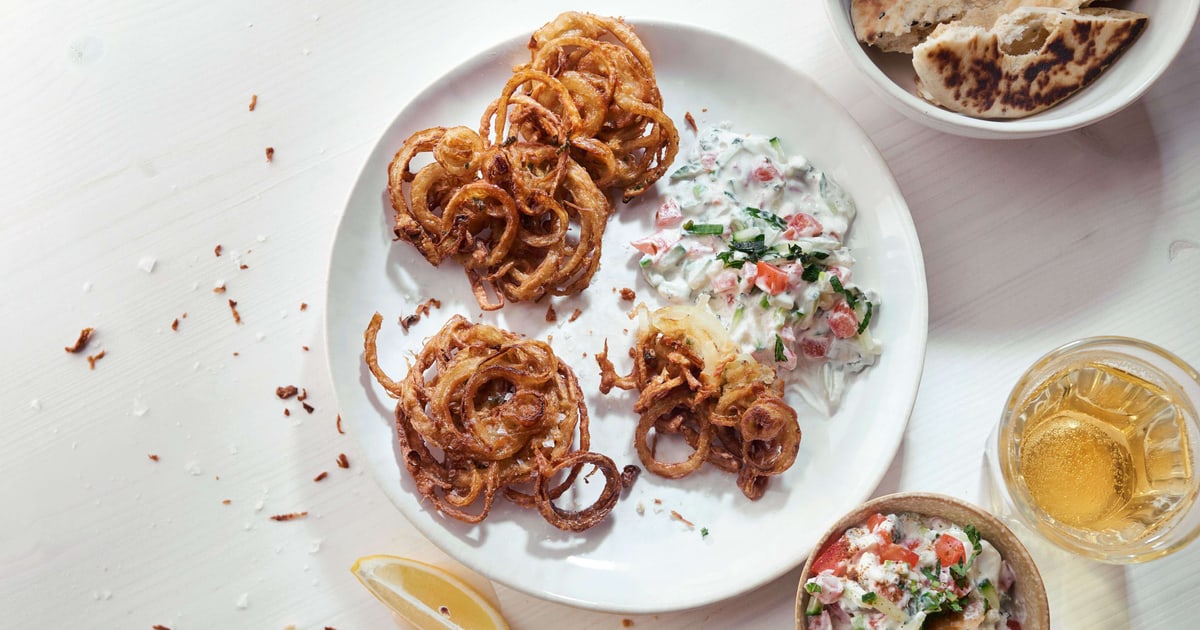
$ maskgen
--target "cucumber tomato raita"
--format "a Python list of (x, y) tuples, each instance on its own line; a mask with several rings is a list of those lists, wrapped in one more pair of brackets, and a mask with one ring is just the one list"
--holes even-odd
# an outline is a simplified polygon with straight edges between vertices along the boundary
[(1014, 601), (1015, 571), (996, 549), (969, 523), (961, 526), (942, 518), (910, 513), (872, 515), (864, 524), (851, 528), (823, 548), (813, 561), (811, 578), (802, 585), (809, 597), (804, 613), (808, 630), (921, 630), (927, 627), (947, 627), (977, 630), (1021, 630), (1022, 615)]
[(777, 138), (734, 132), (726, 123), (701, 130), (685, 164), (674, 172), (655, 218), (656, 232), (631, 244), (644, 254), (640, 261), (645, 279), (669, 302), (706, 304), (730, 332), (732, 338), (759, 361), (789, 371), (809, 403), (828, 411), (839, 402), (847, 376), (875, 363), (881, 346), (871, 335), (870, 326), (881, 305), (875, 291), (861, 287), (853, 281), (854, 258), (844, 242), (856, 214), (854, 203), (839, 185), (801, 156), (786, 156)]

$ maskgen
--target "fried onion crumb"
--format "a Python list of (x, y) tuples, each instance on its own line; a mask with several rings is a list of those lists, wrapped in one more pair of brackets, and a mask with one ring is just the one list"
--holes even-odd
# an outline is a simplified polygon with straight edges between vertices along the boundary
[(83, 351), (90, 341), (95, 329), (91, 327), (87, 327), (82, 329), (75, 343), (71, 346), (64, 347), (64, 350), (69, 353), (78, 353)]
[(670, 513), (672, 518), (678, 520), (686, 525), (691, 529), (694, 529), (695, 525), (690, 521), (685, 518), (676, 511), (671, 509)]
[(272, 520), (281, 522), (294, 520), (303, 518), (308, 515), (308, 511), (300, 511), (302, 512), (297, 512), (273, 515), (269, 517)]
[(105, 357), (106, 355), (106, 350), (102, 349), (96, 354), (87, 356), (87, 360), (89, 364), (89, 369), (94, 370), (96, 362)]

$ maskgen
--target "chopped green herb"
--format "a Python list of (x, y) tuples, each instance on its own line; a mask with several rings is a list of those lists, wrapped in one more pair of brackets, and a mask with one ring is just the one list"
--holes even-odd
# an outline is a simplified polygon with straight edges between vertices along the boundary
[(782, 153), (782, 146), (780, 141), (778, 137), (772, 137), (769, 141), (770, 145), (775, 149), (781, 153)]
[(672, 182), (692, 177), (700, 171), (698, 164), (694, 163), (689, 163), (681, 167), (669, 176)]
[(764, 295), (760, 301), (760, 306), (764, 309), (770, 308), (770, 300), (769, 295), (764, 294)]
[(839, 278), (835, 275), (831, 275), (830, 280), (831, 286), (835, 292), (842, 294), (845, 298), (848, 304), (852, 309), (856, 306), (858, 295), (856, 291), (846, 289), (842, 284)]
[(717, 259), (724, 263), (726, 267), (737, 269), (741, 269), (746, 261), (741, 259), (734, 258), (734, 251), (723, 251), (716, 255)]
[(872, 592), (867, 592), (862, 595), (861, 599), (863, 603), (868, 604), (874, 603), (877, 599), (876, 593)]
[(709, 535), (709, 531), (707, 527), (702, 527), (700, 531), (702, 538), (704, 538), (708, 536)]
[(685, 232), (697, 235), (721, 235), (724, 231), (724, 227), (720, 224), (697, 224), (690, 220), (682, 226)]
[(820, 267), (816, 265), (810, 265), (805, 267), (804, 268), (801, 277), (805, 282), (816, 282), (819, 278), (821, 271)]
[(638, 263), (643, 267), (647, 267), (652, 263), (652, 259), (649, 257), (645, 257)]
[(981, 540), (979, 532), (974, 525), (969, 524), (964, 527), (964, 531), (968, 537), (973, 546), (975, 555), (978, 555), (982, 551), (980, 539)]
[[(759, 234), (749, 240), (734, 240), (730, 242), (730, 250), (718, 253), (716, 257), (728, 267), (741, 269), (745, 262), (758, 262), (768, 250), (765, 244), (765, 235)], [(735, 258), (735, 253), (742, 253), (745, 258)]]
[(814, 582), (809, 582), (804, 585), (805, 591), (811, 594), (823, 592), (820, 585)]
[(769, 211), (764, 211), (757, 208), (748, 207), (744, 209), (746, 213), (751, 216), (767, 223), (780, 230), (786, 229), (786, 222), (779, 216)]
[(774, 355), (775, 361), (780, 362), (786, 361), (786, 355), (783, 341), (779, 335), (775, 335)]
[(861, 322), (860, 323), (857, 330), (857, 334), (862, 334), (868, 327), (872, 318), (873, 308), (872, 302), (868, 301), (866, 303), (866, 311)]

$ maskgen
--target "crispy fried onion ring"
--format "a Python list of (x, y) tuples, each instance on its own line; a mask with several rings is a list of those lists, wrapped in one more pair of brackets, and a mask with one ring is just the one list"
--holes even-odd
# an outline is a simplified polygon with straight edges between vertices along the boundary
[[(562, 530), (583, 531), (599, 523), (613, 508), (621, 491), (620, 471), (609, 457), (589, 451), (588, 415), (574, 371), (556, 357), (549, 345), (483, 324), (473, 324), (457, 314), (419, 352), (404, 381), (392, 381), (378, 365), (376, 340), (383, 318), (377, 312), (366, 329), (364, 348), (366, 363), (377, 380), (398, 402), (395, 413), (400, 449), (406, 469), (415, 481), (418, 492), (442, 512), (463, 522), (478, 523), (487, 516), (498, 492), (517, 505), (536, 508), (549, 523)], [(587, 464), (603, 472), (606, 484), (593, 504), (577, 511), (564, 510), (553, 503), (572, 485)], [(571, 450), (578, 430), (580, 450)], [(471, 506), (482, 499), (482, 507)]]
[[(507, 301), (535, 301), (546, 295), (570, 295), (584, 290), (599, 265), (602, 239), (609, 210), (608, 201), (583, 168), (558, 147), (522, 141), (486, 146), (481, 136), (467, 127), (435, 128), (419, 131), (406, 141), (389, 168), (389, 192), (395, 212), (395, 235), (415, 246), (428, 261), (437, 266), (450, 257), (463, 265), (481, 308), (495, 311)], [(415, 156), (430, 152), (435, 160), (413, 173), (410, 166)]]
[[(585, 167), (601, 188), (620, 188), (626, 202), (640, 194), (661, 177), (674, 159), (678, 148), (678, 133), (671, 120), (662, 110), (662, 101), (649, 52), (629, 26), (619, 19), (567, 11), (534, 33), (530, 40), (531, 61), (522, 67), (544, 72), (556, 78), (566, 87), (583, 122), (582, 134), (571, 138), (571, 155)], [(545, 85), (532, 85), (529, 94), (533, 99), (554, 111), (566, 110), (560, 92)], [(531, 128), (528, 135), (537, 136)]]
[(611, 207), (604, 191), (616, 188), (627, 202), (655, 182), (667, 170), (677, 151), (678, 133), (665, 114), (648, 52), (629, 27), (619, 20), (567, 12), (537, 31), (531, 40), (531, 61), (516, 68), (497, 99), (485, 109), (478, 132), (465, 127), (434, 127), (413, 133), (402, 145), (389, 166), (389, 197), (395, 213), (395, 236), (410, 243), (435, 267), (450, 258), (464, 266), (481, 309), (498, 310), (508, 301), (535, 301), (547, 295), (572, 295), (586, 288), (599, 265), (602, 239)]
[[(651, 313), (643, 304), (637, 307), (640, 323), (634, 346), (629, 352), (634, 364), (631, 374), (620, 377), (608, 357), (607, 341), (603, 353), (596, 356), (601, 372), (601, 391), (606, 394), (614, 387), (641, 392), (633, 408), (640, 416), (635, 435), (635, 447), (645, 468), (661, 476), (677, 480), (697, 470), (707, 461), (725, 471), (737, 474), (737, 485), (752, 501), (763, 497), (769, 477), (783, 473), (795, 462), (801, 438), (796, 412), (782, 400), (783, 385), (772, 368), (762, 365), (749, 355), (741, 354), (719, 321), (705, 308), (693, 306), (671, 306)], [(648, 441), (652, 428), (656, 445), (658, 437), (677, 433), (693, 450), (684, 461), (666, 462), (656, 459), (654, 448)]]

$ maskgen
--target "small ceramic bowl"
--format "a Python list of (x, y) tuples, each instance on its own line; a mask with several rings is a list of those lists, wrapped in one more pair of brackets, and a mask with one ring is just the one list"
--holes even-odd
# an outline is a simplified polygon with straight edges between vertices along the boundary
[(844, 516), (827, 531), (817, 543), (804, 567), (797, 590), (795, 614), (797, 630), (807, 630), (807, 619), (804, 613), (810, 596), (803, 587), (810, 577), (814, 560), (826, 545), (841, 536), (847, 529), (864, 524), (871, 515), (878, 513), (886, 514), (907, 512), (940, 517), (961, 526), (974, 525), (983, 539), (991, 543), (1011, 567), (1016, 577), (1013, 594), (1018, 608), (1024, 612), (1021, 630), (1048, 630), (1050, 626), (1049, 606), (1042, 578), (1032, 558), (1020, 540), (996, 517), (971, 503), (949, 496), (925, 493), (896, 493), (868, 501)]
[(860, 43), (855, 37), (849, 10), (851, 0), (826, 0), (826, 9), (836, 39), (881, 98), (911, 119), (941, 131), (974, 138), (1013, 139), (1045, 136), (1085, 127), (1117, 113), (1137, 100), (1166, 69), (1178, 54), (1192, 32), (1200, 9), (1200, 0), (1131, 0), (1095, 4), (1140, 12), (1149, 15), (1149, 24), (1136, 42), (1092, 83), (1061, 103), (1043, 112), (1024, 118), (1009, 120), (991, 120), (975, 118), (943, 109), (917, 96), (911, 55), (899, 53), (886, 53)]

